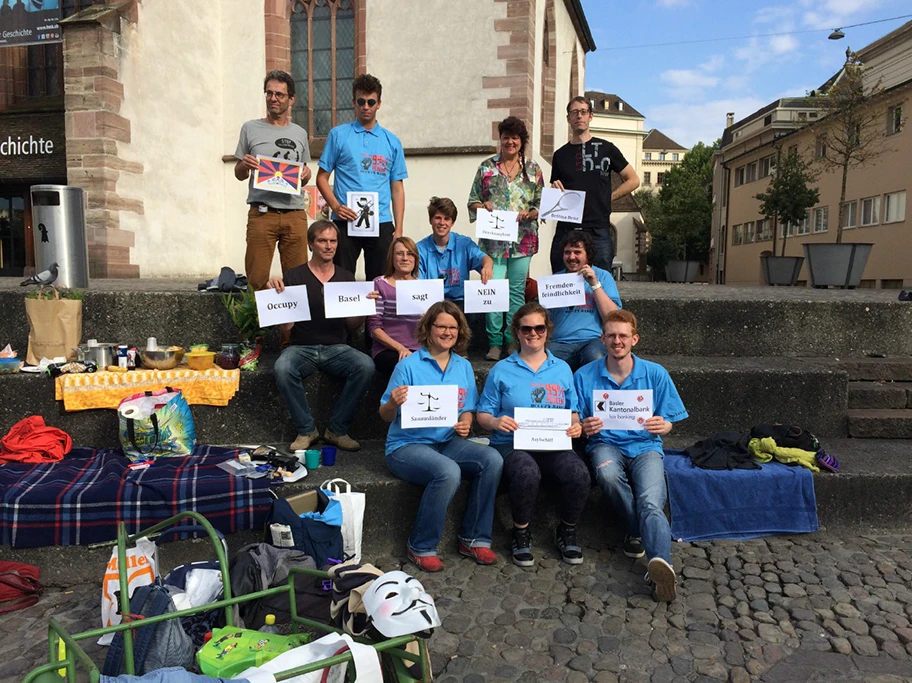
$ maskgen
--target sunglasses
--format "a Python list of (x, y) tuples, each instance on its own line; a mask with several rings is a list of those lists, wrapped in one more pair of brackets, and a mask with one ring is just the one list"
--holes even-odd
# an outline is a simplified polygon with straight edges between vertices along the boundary
[(547, 328), (545, 324), (540, 324), (535, 326), (523, 325), (519, 327), (519, 331), (524, 335), (530, 335), (533, 331), (540, 336), (545, 334)]
[(362, 106), (366, 104), (371, 107), (373, 107), (377, 104), (377, 100), (372, 98), (368, 99), (362, 98), (357, 98), (356, 101), (357, 105)]

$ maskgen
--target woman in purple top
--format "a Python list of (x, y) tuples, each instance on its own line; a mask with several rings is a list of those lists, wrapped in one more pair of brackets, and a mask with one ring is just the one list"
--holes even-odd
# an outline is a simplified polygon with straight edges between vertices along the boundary
[(400, 280), (417, 280), (419, 269), (419, 256), (417, 247), (414, 241), (407, 237), (399, 237), (394, 240), (389, 249), (385, 274), (374, 279), (374, 288), (380, 295), (376, 303), (377, 314), (367, 318), (367, 329), (373, 341), (371, 353), (378, 371), (385, 376), (390, 376), (399, 360), (408, 356), (420, 346), (416, 338), (416, 329), (421, 316), (416, 314), (408, 315), (397, 315), (396, 292), (396, 283)]

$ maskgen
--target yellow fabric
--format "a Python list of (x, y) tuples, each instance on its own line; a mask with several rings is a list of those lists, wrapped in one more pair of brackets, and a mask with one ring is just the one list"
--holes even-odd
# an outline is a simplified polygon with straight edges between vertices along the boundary
[(750, 440), (748, 446), (755, 460), (762, 463), (770, 462), (774, 457), (777, 461), (787, 464), (799, 464), (815, 472), (819, 472), (819, 468), (816, 463), (814, 452), (793, 448), (779, 447), (771, 436), (761, 439), (755, 438)]
[(170, 370), (160, 370), (144, 369), (125, 372), (111, 372), (103, 371), (94, 373), (64, 374), (56, 378), (55, 398), (63, 401), (66, 412), (100, 408), (116, 408), (123, 399), (129, 396), (147, 391), (158, 391), (169, 386), (181, 390), (189, 404), (225, 406), (238, 390), (240, 374), (239, 369), (227, 370), (213, 368), (203, 371), (198, 371), (187, 368), (177, 368)]

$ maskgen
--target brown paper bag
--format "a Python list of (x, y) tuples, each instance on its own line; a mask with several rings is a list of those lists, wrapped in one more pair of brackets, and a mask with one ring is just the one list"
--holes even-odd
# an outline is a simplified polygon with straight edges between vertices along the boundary
[(82, 334), (82, 300), (68, 299), (51, 300), (25, 299), (26, 314), (29, 325), (28, 349), (26, 360), (30, 365), (37, 365), (43, 357), (51, 358), (64, 355), (68, 360), (76, 360), (76, 348), (80, 342)]

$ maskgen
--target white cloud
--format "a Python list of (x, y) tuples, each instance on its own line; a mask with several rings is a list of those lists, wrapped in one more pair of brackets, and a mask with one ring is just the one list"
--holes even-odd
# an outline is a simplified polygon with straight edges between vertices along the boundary
[(756, 13), (753, 22), (757, 24), (773, 24), (779, 30), (791, 30), (796, 10), (792, 7), (780, 7), (774, 6), (761, 8)]
[(800, 4), (805, 10), (802, 19), (805, 26), (816, 29), (840, 27), (844, 24), (850, 23), (853, 16), (863, 15), (879, 8), (886, 4), (884, 0), (800, 0)]
[(665, 104), (649, 108), (646, 112), (648, 126), (657, 128), (681, 145), (689, 148), (701, 141), (708, 145), (721, 137), (725, 127), (727, 112), (734, 112), (736, 121), (752, 113), (770, 102), (755, 97), (723, 99), (691, 104), (681, 103)]
[(723, 66), (725, 65), (725, 57), (717, 54), (710, 57), (707, 61), (700, 64), (699, 68), (704, 71), (709, 73), (717, 71)]
[(773, 54), (778, 55), (790, 53), (799, 49), (799, 41), (793, 35), (784, 35), (782, 36), (774, 36), (770, 38), (769, 44)]
[(667, 85), (667, 93), (671, 99), (688, 101), (702, 98), (703, 91), (716, 86), (719, 82), (719, 78), (707, 74), (699, 70), (674, 69), (660, 73), (660, 80)]
[(661, 7), (669, 8), (678, 7), (684, 7), (688, 6), (692, 4), (692, 0), (657, 0), (657, 5)]

